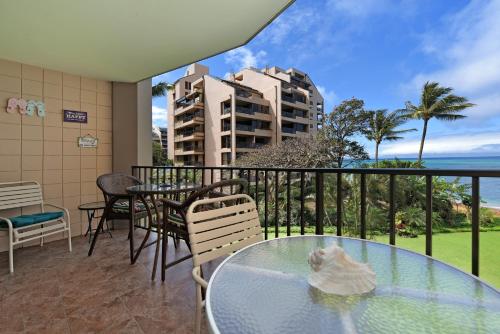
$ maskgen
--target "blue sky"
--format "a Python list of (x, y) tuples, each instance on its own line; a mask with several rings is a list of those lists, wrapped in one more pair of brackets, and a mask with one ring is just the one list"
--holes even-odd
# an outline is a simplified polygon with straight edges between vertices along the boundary
[[(455, 88), (455, 93), (467, 97), (478, 106), (467, 111), (467, 119), (455, 122), (431, 121), (424, 154), (428, 156), (500, 155), (500, 0), (465, 1), (461, 0), (299, 0), (245, 46), (200, 62), (210, 67), (211, 75), (223, 77), (228, 73), (249, 66), (263, 67), (276, 65), (284, 68), (295, 67), (308, 73), (323, 94), (327, 111), (343, 100), (354, 96), (364, 100), (367, 109), (399, 109), (409, 100), (417, 104), (420, 89), (425, 81), (430, 80)], [(412, 121), (407, 126), (419, 129), (399, 142), (381, 144), (381, 155), (388, 157), (416, 156), (421, 127), (420, 122)], [(166, 98), (154, 98), (153, 103), (153, 122), (163, 127), (166, 123)], [(153, 84), (162, 81), (172, 82), (185, 72), (182, 68), (153, 78)], [(360, 137), (369, 152), (374, 152), (372, 144)]]

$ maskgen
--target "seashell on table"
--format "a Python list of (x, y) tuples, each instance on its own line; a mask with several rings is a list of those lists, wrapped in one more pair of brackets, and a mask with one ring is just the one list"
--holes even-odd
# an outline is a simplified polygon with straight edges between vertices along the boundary
[(340, 247), (335, 244), (324, 249), (316, 249), (309, 254), (308, 264), (310, 264), (312, 271), (309, 276), (308, 280), (309, 284), (324, 292), (342, 296), (357, 295), (367, 293), (373, 290), (376, 285), (376, 275), (369, 264), (355, 261)]

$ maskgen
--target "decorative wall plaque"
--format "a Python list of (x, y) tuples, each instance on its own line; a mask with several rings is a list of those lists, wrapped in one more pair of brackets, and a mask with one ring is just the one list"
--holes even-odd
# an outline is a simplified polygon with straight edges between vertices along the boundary
[(63, 121), (66, 122), (83, 123), (87, 123), (87, 112), (64, 110), (63, 117), (64, 115)]
[(96, 148), (98, 143), (98, 138), (94, 137), (90, 135), (85, 135), (87, 136), (78, 137), (78, 146), (81, 148)]

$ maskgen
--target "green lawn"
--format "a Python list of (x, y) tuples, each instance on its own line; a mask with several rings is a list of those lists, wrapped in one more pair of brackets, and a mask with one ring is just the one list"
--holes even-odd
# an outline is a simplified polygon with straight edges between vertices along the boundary
[[(447, 263), (459, 268), (467, 272), (471, 271), (471, 232), (453, 232), (451, 233), (439, 233), (433, 235), (433, 257)], [(480, 233), (480, 277), (495, 287), (500, 288), (500, 230), (489, 230)], [(396, 245), (419, 253), (425, 254), (425, 236), (421, 235), (416, 238), (410, 238), (396, 237)], [(381, 236), (376, 236), (373, 240), (384, 243), (389, 243), (389, 237), (385, 235)], [(290, 234), (295, 235), (300, 234), (298, 228), (294, 226)], [(269, 228), (269, 239), (274, 238), (274, 229)], [(286, 236), (286, 229), (281, 227), (280, 232), (281, 237)], [(315, 232), (311, 229), (307, 229), (306, 233), (311, 235)], [(325, 230), (325, 235), (331, 235), (333, 231)]]

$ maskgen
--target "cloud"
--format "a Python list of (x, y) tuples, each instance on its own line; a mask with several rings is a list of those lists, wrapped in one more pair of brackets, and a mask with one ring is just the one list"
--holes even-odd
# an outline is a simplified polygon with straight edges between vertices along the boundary
[[(427, 139), (424, 148), (424, 154), (434, 155), (467, 154), (498, 154), (500, 151), (500, 131), (475, 134), (439, 136)], [(404, 141), (387, 144), (382, 144), (381, 149), (381, 156), (417, 155), (419, 150), (420, 140), (406, 140)]]
[(444, 19), (441, 25), (425, 34), (422, 38), (421, 51), (432, 59), (438, 61), (439, 67), (435, 70), (430, 72), (418, 73), (414, 76), (409, 85), (404, 85), (402, 90), (407, 92), (420, 90), (424, 82), (429, 80), (438, 82), (443, 85), (454, 87), (457, 93), (468, 96), (471, 102), (478, 104), (476, 108), (469, 110), (468, 114), (473, 118), (480, 118), (489, 117), (493, 115), (500, 116), (499, 94), (500, 84), (500, 0), (492, 0), (488, 1), (471, 1), (464, 9)]
[(159, 107), (155, 106), (152, 106), (152, 121), (154, 126), (162, 127), (166, 127), (167, 125), (167, 110), (164, 108)]
[(231, 50), (225, 53), (224, 58), (225, 62), (229, 65), (237, 68), (234, 70), (239, 70), (243, 68), (253, 67), (257, 67), (263, 64), (266, 58), (267, 53), (263, 50), (257, 51), (255, 54), (249, 47), (243, 46), (238, 48)]
[(388, 8), (388, 1), (386, 0), (330, 0), (329, 5), (335, 10), (345, 15), (353, 17), (366, 17), (375, 14), (385, 12)]
[(337, 99), (337, 97), (336, 93), (332, 90), (327, 90), (324, 86), (318, 85), (317, 88), (319, 92), (323, 97), (325, 104), (325, 112), (327, 112), (333, 108), (333, 106)]

